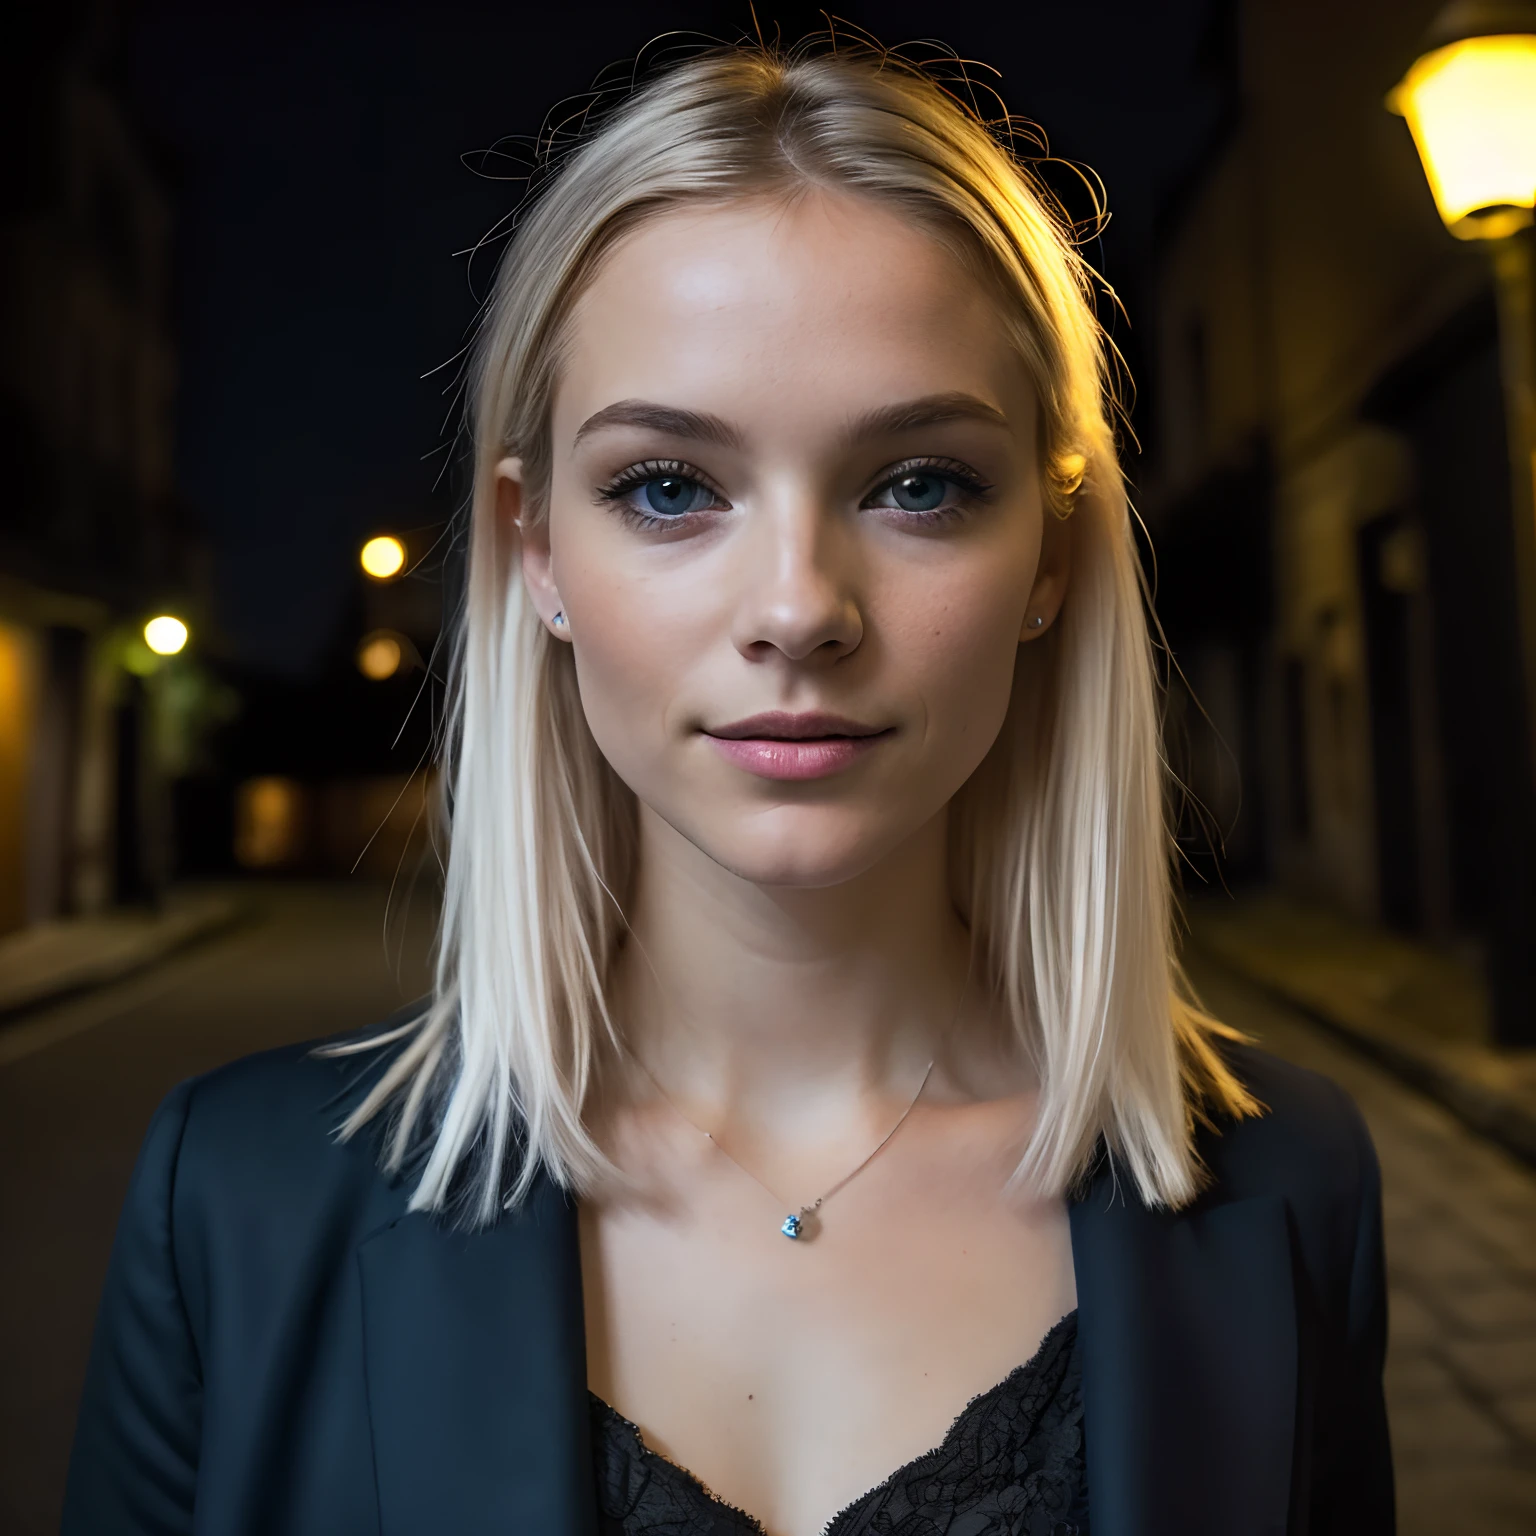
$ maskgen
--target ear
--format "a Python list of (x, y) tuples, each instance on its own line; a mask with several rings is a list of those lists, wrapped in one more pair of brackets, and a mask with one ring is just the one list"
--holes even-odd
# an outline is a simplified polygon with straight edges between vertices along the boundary
[(547, 517), (532, 523), (524, 523), (523, 466), (520, 458), (510, 457), (500, 461), (495, 468), (496, 514), (501, 533), (519, 549), (523, 582), (533, 605), (549, 633), (559, 639), (569, 639), (569, 628), (557, 628), (553, 622), (555, 614), (562, 611), (562, 603), (554, 581)]
[(1050, 628), (1059, 613), (1068, 586), (1071, 564), (1073, 525), (1071, 517), (1063, 519), (1047, 510), (1044, 515), (1039, 562), (1020, 634), (1020, 642), (1036, 639)]

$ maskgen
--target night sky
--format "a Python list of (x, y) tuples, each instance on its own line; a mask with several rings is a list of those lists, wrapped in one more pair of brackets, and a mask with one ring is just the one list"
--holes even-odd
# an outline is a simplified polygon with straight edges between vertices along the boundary
[[(180, 488), (206, 529), (213, 555), (217, 627), (232, 659), (280, 672), (312, 672), (332, 650), (360, 539), (377, 526), (426, 526), (450, 511), (456, 477), (442, 477), (452, 367), (423, 378), (460, 350), (492, 264), (461, 257), (517, 198), (518, 186), (478, 176), (460, 160), (509, 135), (533, 135), (551, 105), (588, 87), (597, 72), (670, 29), (733, 37), (751, 24), (746, 4), (411, 4), (289, 5), (141, 4), (127, 35), (132, 109), (161, 146), (176, 182), (178, 237), (174, 319), (182, 359), (177, 421)], [(1207, 147), (1230, 97), (1219, 45), (1222, 0), (1078, 0), (845, 5), (837, 12), (889, 42), (937, 36), (964, 55), (996, 66), (1009, 108), (1044, 125), (1054, 153), (1090, 164), (1106, 182), (1113, 222), (1092, 259), (1123, 294), (1134, 324), (1151, 259), (1156, 212)], [(758, 16), (793, 37), (818, 24), (813, 8), (761, 5)], [(1135, 364), (1142, 344), (1119, 324), (1116, 335)]]

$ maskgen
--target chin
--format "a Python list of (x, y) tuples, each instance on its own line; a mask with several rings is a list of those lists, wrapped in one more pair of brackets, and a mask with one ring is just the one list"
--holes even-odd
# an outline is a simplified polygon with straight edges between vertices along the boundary
[(713, 861), (741, 879), (766, 887), (817, 889), (837, 886), (863, 875), (906, 839), (912, 829), (882, 826), (866, 812), (852, 816), (847, 808), (778, 807), (770, 811), (744, 811), (702, 824), (696, 819), (678, 829)]

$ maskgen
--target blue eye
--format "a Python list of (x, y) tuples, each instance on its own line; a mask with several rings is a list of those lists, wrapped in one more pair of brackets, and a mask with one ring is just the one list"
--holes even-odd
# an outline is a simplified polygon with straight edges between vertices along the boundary
[(964, 517), (970, 510), (989, 501), (993, 488), (962, 463), (947, 459), (940, 461), (910, 461), (890, 467), (889, 475), (864, 505), (868, 507), (881, 507), (908, 514), (915, 525), (936, 525)]
[(639, 499), (646, 511), (661, 517), (678, 517), (708, 508), (714, 500), (713, 492), (697, 481), (678, 476), (665, 476), (648, 479), (638, 488)]
[(721, 503), (721, 495), (683, 461), (649, 460), (629, 467), (596, 493), (598, 502), (613, 505), (624, 519), (635, 527), (655, 527), (668, 522), (687, 524), (692, 515), (716, 509)]
[(908, 473), (891, 484), (890, 491), (896, 506), (904, 511), (921, 512), (936, 510), (942, 505), (952, 483), (945, 477), (930, 473)]

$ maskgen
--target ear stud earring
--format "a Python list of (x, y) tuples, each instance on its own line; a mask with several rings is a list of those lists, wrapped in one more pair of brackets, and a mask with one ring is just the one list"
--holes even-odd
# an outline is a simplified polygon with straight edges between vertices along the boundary
[(1039, 629), (1044, 626), (1045, 620), (1042, 615), (1033, 615), (1028, 618), (1027, 623), (1029, 628), (1034, 629)]
[(568, 629), (568, 622), (562, 610), (558, 610), (552, 617), (551, 623), (554, 628), (561, 629)]

